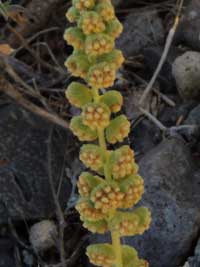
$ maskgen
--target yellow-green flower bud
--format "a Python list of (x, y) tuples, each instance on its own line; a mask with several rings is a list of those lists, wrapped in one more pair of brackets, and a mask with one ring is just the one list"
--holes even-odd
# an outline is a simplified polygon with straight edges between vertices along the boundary
[(102, 213), (106, 214), (117, 208), (118, 208), (122, 205), (122, 201), (124, 196), (124, 193), (121, 192), (119, 186), (118, 187), (117, 183), (111, 182), (105, 182), (107, 183), (103, 183), (96, 187), (94, 189), (91, 193), (91, 197), (90, 198), (93, 203), (95, 208), (101, 210)]
[(105, 62), (101, 62), (91, 67), (89, 70), (87, 77), (88, 82), (91, 87), (98, 88), (107, 88), (113, 86), (116, 76), (116, 72), (115, 65), (110, 63)]
[(123, 267), (147, 267), (149, 266), (147, 262), (147, 261), (139, 259), (137, 251), (133, 248), (127, 245), (123, 245), (122, 248)]
[(79, 11), (74, 7), (73, 6), (69, 8), (66, 14), (66, 17), (70, 23), (74, 23), (75, 22), (79, 19), (80, 15)]
[(108, 225), (106, 221), (107, 220), (102, 220), (94, 222), (89, 221), (85, 220), (84, 221), (83, 226), (87, 229), (93, 233), (103, 234), (107, 232), (109, 229), (108, 230)]
[(78, 202), (76, 206), (76, 210), (80, 213), (80, 217), (83, 222), (86, 218), (89, 221), (98, 221), (104, 219), (105, 216), (106, 215), (102, 213), (101, 210), (95, 209), (92, 203), (87, 199), (81, 198)]
[(123, 29), (123, 27), (119, 20), (116, 18), (112, 20), (107, 23), (106, 32), (108, 34), (114, 38), (118, 38), (121, 33), (122, 33)]
[(100, 102), (101, 102), (107, 105), (111, 111), (111, 112), (116, 113), (121, 110), (121, 109), (123, 102), (123, 98), (121, 94), (118, 91), (112, 90), (109, 91), (103, 94), (100, 98)]
[(89, 144), (87, 145), (83, 145), (81, 148), (80, 155), (80, 159), (85, 165), (87, 167), (95, 171), (99, 171), (103, 166), (103, 155), (102, 151), (100, 147), (96, 145)]
[(67, 42), (68, 44), (72, 46), (76, 49), (78, 50), (82, 50), (84, 49), (85, 41), (85, 37), (83, 33), (79, 28), (75, 27), (71, 27), (67, 29), (64, 34), (64, 38)]
[(109, 143), (114, 144), (117, 142), (122, 142), (128, 135), (130, 131), (130, 123), (126, 117), (127, 116), (121, 115), (112, 120), (111, 121), (109, 125), (106, 129), (106, 138)]
[(83, 124), (81, 116), (76, 116), (72, 118), (70, 124), (70, 129), (71, 129), (75, 136), (77, 136), (80, 141), (93, 141), (97, 139), (97, 131), (93, 130), (87, 126)]
[(69, 56), (65, 63), (65, 65), (68, 69), (73, 75), (78, 77), (85, 78), (90, 67), (90, 63), (87, 56), (83, 53), (79, 53), (75, 51), (71, 56)]
[(110, 162), (111, 172), (113, 176), (113, 178), (117, 180), (120, 179), (124, 178), (129, 175), (134, 174), (136, 174), (138, 171), (138, 166), (134, 161), (134, 154), (133, 150), (130, 149), (130, 147), (125, 145), (115, 151), (112, 152), (110, 156)]
[(101, 33), (100, 33), (98, 34), (89, 35), (86, 39), (85, 46), (85, 50), (88, 55), (93, 56), (98, 56), (111, 52), (114, 46), (114, 39), (105, 34)]
[(89, 35), (95, 33), (100, 33), (104, 31), (105, 29), (105, 25), (100, 15), (94, 11), (90, 11), (86, 12), (83, 12), (79, 20), (78, 25), (83, 31), (86, 35)]
[(105, 267), (110, 267), (114, 266), (115, 260), (115, 253), (113, 249), (112, 245), (104, 243), (105, 244), (94, 244), (87, 247), (87, 251), (86, 253), (89, 258), (91, 263), (98, 266)]
[(82, 113), (83, 121), (84, 124), (95, 130), (95, 129), (100, 128), (102, 129), (108, 126), (110, 122), (110, 113), (111, 113), (109, 109), (105, 104), (101, 103), (96, 103), (92, 102), (94, 103), (90, 103), (85, 106)]
[(119, 183), (121, 191), (124, 193), (124, 197), (121, 208), (131, 208), (131, 207), (139, 202), (144, 192), (144, 182), (141, 176), (137, 175), (132, 175), (124, 179)]
[(72, 0), (72, 3), (76, 9), (77, 9), (81, 12), (88, 9), (92, 9), (93, 8), (95, 4), (95, 0)]
[(151, 215), (148, 209), (144, 207), (142, 207), (135, 210), (136, 211), (126, 212), (117, 212), (114, 217), (110, 220), (109, 225), (110, 229), (113, 231), (119, 231), (120, 235), (123, 236), (127, 236), (140, 235), (144, 233), (149, 228), (151, 221)]
[(115, 18), (115, 12), (113, 7), (111, 3), (109, 5), (108, 1), (107, 3), (101, 3), (97, 5), (95, 9), (98, 14), (100, 14), (100, 15), (103, 19), (103, 20), (107, 22)]
[(83, 107), (84, 106), (92, 101), (92, 93), (90, 89), (86, 86), (80, 83), (76, 82), (72, 82), (68, 87), (65, 93), (65, 95), (69, 102), (73, 105), (79, 108)]
[(120, 50), (116, 49), (113, 50), (113, 51), (98, 58), (98, 61), (102, 62), (103, 61), (107, 62), (108, 63), (112, 63), (117, 71), (118, 68), (119, 69), (124, 62), (125, 59), (124, 58), (123, 54)]
[(91, 173), (87, 172), (83, 172), (79, 177), (78, 183), (77, 183), (79, 194), (84, 197), (89, 197), (91, 193), (92, 190), (97, 186), (101, 184), (105, 183), (105, 180), (97, 176), (93, 176)]

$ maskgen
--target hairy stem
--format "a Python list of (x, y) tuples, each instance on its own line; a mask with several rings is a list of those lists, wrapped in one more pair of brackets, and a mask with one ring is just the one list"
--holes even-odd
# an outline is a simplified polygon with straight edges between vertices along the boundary
[[(109, 167), (109, 161), (108, 163), (109, 157), (105, 137), (105, 133), (104, 129), (98, 129), (98, 141), (101, 148), (104, 154), (105, 160), (104, 169), (105, 179), (107, 180), (111, 180), (112, 178)], [(112, 243), (116, 257), (116, 267), (123, 267), (122, 258), (121, 244), (119, 232), (117, 231), (111, 231)], [(94, 88), (92, 90), (93, 94), (93, 97), (95, 102), (99, 102), (99, 94), (98, 89)], [(111, 215), (114, 216), (115, 214), (115, 213)]]

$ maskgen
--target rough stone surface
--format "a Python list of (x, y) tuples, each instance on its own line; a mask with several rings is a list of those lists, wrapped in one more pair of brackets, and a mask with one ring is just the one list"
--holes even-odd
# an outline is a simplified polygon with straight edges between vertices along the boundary
[[(7, 222), (8, 216), (14, 221), (18, 220), (46, 218), (55, 215), (55, 206), (53, 200), (49, 183), (47, 157), (48, 159), (48, 138), (50, 133), (51, 125), (45, 121), (21, 109), (14, 105), (0, 106), (0, 195), (0, 224)], [(52, 169), (55, 185), (58, 186), (65, 151), (69, 136), (67, 132), (58, 131), (54, 130), (52, 140)], [(61, 189), (60, 196), (61, 207), (65, 208), (70, 192), (70, 185), (69, 180), (64, 179)]]
[(162, 23), (160, 18), (159, 18), (156, 10), (148, 10), (150, 11), (145, 11), (138, 13), (133, 13), (127, 16), (124, 25), (124, 30), (117, 42), (117, 45), (123, 52), (126, 58), (137, 54), (146, 47), (161, 43), (163, 42), (164, 38), (164, 31)]
[(200, 1), (198, 0), (191, 0), (193, 1), (188, 1), (189, 3), (188, 7), (187, 7), (179, 27), (176, 34), (175, 39), (176, 44), (183, 43), (189, 47), (195, 50), (200, 51), (200, 31), (199, 27), (200, 23)]
[[(141, 257), (148, 259), (150, 266), (157, 267), (179, 267), (184, 263), (196, 237), (200, 227), (200, 197), (199, 193), (200, 187), (200, 175), (194, 175), (194, 161), (188, 148), (180, 138), (172, 138), (164, 141), (144, 156), (140, 163), (140, 173), (144, 178), (146, 187), (146, 191), (140, 205), (148, 206), (152, 212), (153, 221), (150, 230), (141, 236), (127, 238), (123, 238), (124, 242), (134, 246), (138, 250)], [(94, 236), (91, 242), (100, 242), (105, 241), (106, 236)]]
[(55, 246), (56, 240), (58, 234), (57, 232), (57, 228), (54, 222), (53, 221), (45, 220), (43, 221), (42, 221), (33, 225), (30, 230), (30, 234), (29, 238), (32, 245), (34, 249), (40, 252), (40, 251), (44, 251), (54, 246)]
[(179, 92), (180, 95), (184, 100), (193, 99), (195, 100), (200, 98), (200, 53), (191, 51), (185, 53), (174, 61), (172, 70), (174, 75)]
[(197, 105), (189, 114), (187, 118), (184, 123), (185, 124), (191, 124), (200, 125), (200, 105)]

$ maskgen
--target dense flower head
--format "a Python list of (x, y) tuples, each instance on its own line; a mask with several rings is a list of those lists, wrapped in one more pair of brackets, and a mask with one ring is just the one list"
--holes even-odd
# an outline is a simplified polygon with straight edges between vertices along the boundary
[(75, 8), (79, 10), (81, 12), (88, 9), (92, 9), (93, 8), (95, 4), (95, 0), (72, 0), (72, 2)]
[(100, 98), (100, 102), (101, 102), (107, 105), (111, 111), (111, 112), (115, 113), (120, 111), (123, 103), (123, 98), (121, 94), (118, 91), (112, 90), (109, 91), (103, 94)]
[(92, 190), (97, 186), (103, 183), (105, 183), (104, 179), (101, 178), (97, 176), (92, 175), (92, 174), (87, 172), (83, 172), (79, 177), (78, 183), (77, 184), (79, 192), (79, 194), (83, 197), (89, 197), (91, 193)]
[(87, 126), (83, 124), (82, 117), (80, 116), (75, 116), (71, 119), (69, 127), (75, 136), (77, 136), (80, 141), (93, 141), (97, 139), (97, 131), (93, 130)]
[(106, 138), (109, 143), (114, 144), (118, 142), (122, 142), (128, 135), (130, 131), (130, 123), (126, 117), (127, 116), (121, 115), (111, 121), (109, 125), (106, 129)]
[(102, 17), (105, 22), (106, 20), (106, 22), (111, 20), (115, 18), (115, 12), (113, 7), (111, 3), (107, 2), (103, 2), (105, 3), (101, 3), (97, 5), (95, 9), (100, 16)]
[(109, 244), (94, 244), (96, 245), (91, 245), (87, 247), (87, 253), (86, 253), (89, 258), (91, 263), (98, 266), (108, 267), (112, 267), (115, 262), (115, 254), (111, 245)]
[(120, 235), (123, 236), (130, 236), (135, 235), (142, 234), (148, 229), (151, 222), (151, 217), (150, 213), (148, 209), (144, 207), (140, 207), (134, 211), (128, 212), (117, 212), (116, 214), (110, 222), (110, 228), (115, 231), (119, 231)]
[(84, 106), (92, 101), (92, 93), (90, 89), (86, 86), (80, 83), (76, 82), (72, 82), (68, 87), (66, 91), (65, 90), (65, 95), (69, 102), (73, 105), (79, 108), (85, 107)]
[(107, 183), (99, 185), (92, 191), (91, 196), (91, 201), (94, 203), (94, 207), (101, 210), (102, 212), (106, 214), (115, 209), (121, 206), (122, 200), (124, 196), (124, 195), (120, 190), (119, 186), (116, 184), (112, 182), (108, 183), (107, 181)]
[(81, 147), (80, 156), (80, 160), (84, 163), (86, 167), (90, 168), (95, 171), (99, 171), (103, 166), (103, 158), (102, 151), (99, 146), (90, 144), (86, 145), (84, 145)]
[(64, 38), (67, 42), (69, 46), (70, 45), (74, 47), (75, 49), (80, 50), (84, 50), (85, 42), (85, 36), (81, 30), (77, 27), (71, 27), (67, 29), (64, 34)]
[(110, 158), (111, 173), (112, 173), (114, 179), (118, 180), (119, 179), (125, 178), (127, 176), (132, 174), (136, 174), (138, 172), (138, 168), (137, 164), (134, 161), (134, 154), (133, 150), (131, 150), (129, 146), (122, 146), (122, 147), (112, 152)]
[(78, 24), (80, 28), (81, 28), (85, 35), (89, 35), (95, 33), (100, 33), (104, 31), (106, 26), (105, 25), (101, 17), (97, 12), (93, 11), (88, 11), (83, 13), (79, 20), (79, 24)]
[(90, 67), (90, 63), (87, 56), (83, 53), (82, 53), (75, 51), (74, 52), (71, 56), (69, 56), (65, 63), (65, 65), (71, 73), (75, 76), (85, 78), (87, 74)]
[(121, 190), (124, 194), (124, 196), (121, 208), (129, 208), (133, 207), (133, 205), (137, 204), (140, 200), (141, 199), (144, 192), (144, 182), (142, 178), (138, 175), (132, 175), (120, 181), (120, 188)]
[(83, 226), (87, 229), (93, 233), (103, 234), (109, 230), (108, 226), (107, 221), (103, 219), (104, 220), (101, 220), (93, 222), (86, 220), (83, 221)]
[(120, 50), (116, 49), (113, 50), (109, 53), (105, 54), (98, 58), (100, 59), (97, 59), (101, 62), (103, 61), (107, 62), (111, 64), (113, 64), (113, 65), (117, 71), (117, 69), (119, 69), (124, 62), (125, 59), (124, 58), (123, 54)]
[(118, 38), (122, 32), (123, 31), (123, 27), (119, 20), (116, 18), (115, 18), (107, 23), (106, 32), (108, 34), (114, 38)]
[(85, 50), (88, 55), (93, 56), (98, 56), (111, 52), (114, 47), (114, 42), (113, 38), (109, 37), (110, 36), (103, 33), (97, 33), (99, 34), (94, 34), (87, 37), (86, 39), (85, 46)]
[(104, 215), (100, 209), (96, 209), (92, 203), (87, 199), (80, 199), (76, 206), (77, 211), (80, 213), (81, 220), (85, 221), (83, 220), (87, 219), (89, 221), (97, 221), (101, 220), (105, 218), (105, 213)]
[(69, 22), (73, 23), (77, 21), (79, 19), (80, 15), (79, 11), (73, 6), (69, 8), (66, 14), (66, 18), (67, 18)]
[(92, 129), (102, 128), (102, 129), (108, 126), (110, 121), (110, 111), (108, 107), (105, 104), (101, 103), (90, 103), (84, 107), (82, 114), (83, 119), (83, 123)]
[(105, 61), (95, 65), (90, 68), (87, 77), (87, 79), (90, 86), (96, 88), (107, 88), (113, 86), (116, 76), (115, 65), (111, 63), (108, 63)]

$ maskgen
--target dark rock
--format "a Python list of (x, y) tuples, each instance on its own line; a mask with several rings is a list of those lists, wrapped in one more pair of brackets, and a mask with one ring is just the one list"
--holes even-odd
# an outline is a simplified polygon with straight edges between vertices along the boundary
[[(174, 78), (172, 74), (172, 64), (175, 59), (179, 53), (177, 49), (173, 47), (172, 47), (164, 64), (158, 76), (158, 80), (162, 92), (168, 92), (166, 93), (172, 92), (174, 93), (175, 86), (175, 82)], [(145, 71), (147, 79), (151, 79), (158, 65), (163, 52), (163, 47), (158, 46), (160, 47), (151, 47), (144, 49), (143, 53), (144, 57), (144, 61)]]
[[(123, 241), (135, 247), (138, 251), (141, 257), (145, 258), (150, 262), (150, 266), (159, 267), (178, 267), (184, 263), (200, 228), (200, 197), (199, 193), (200, 187), (200, 176), (194, 175), (195, 165), (189, 149), (180, 138), (172, 138), (164, 141), (154, 149), (147, 153), (139, 163), (140, 167), (140, 174), (144, 177), (146, 188), (146, 192), (140, 204), (149, 207), (152, 212), (153, 221), (150, 230), (141, 236), (132, 237), (123, 239)], [(106, 237), (96, 236), (91, 240), (100, 242), (105, 241)]]
[(189, 263), (189, 267), (199, 267), (200, 265), (200, 238), (199, 240), (195, 250), (195, 254), (194, 257), (189, 258), (188, 263)]
[(163, 43), (164, 37), (164, 31), (163, 26), (161, 20), (158, 16), (157, 10), (150, 10), (137, 13), (133, 13), (127, 16), (124, 25), (124, 30), (117, 42), (117, 45), (123, 52), (126, 58), (135, 55), (137, 55), (140, 51), (149, 46), (154, 46), (152, 45)]
[(15, 261), (14, 254), (14, 248), (12, 242), (13, 241), (8, 238), (0, 238), (0, 267), (15, 267), (17, 266)]
[[(48, 123), (40, 118), (21, 109), (13, 105), (8, 105), (0, 108), (0, 115), (1, 119), (0, 124), (0, 224), (7, 222), (8, 216), (13, 220), (48, 218), (55, 215), (55, 206), (53, 200), (49, 182), (47, 161), (48, 157), (48, 139), (52, 126)], [(52, 137), (52, 172), (56, 188), (57, 188), (63, 164), (63, 158), (67, 147), (70, 142), (70, 135), (66, 132), (54, 130)], [(63, 209), (66, 205), (70, 193), (70, 180), (64, 179), (61, 187), (60, 196), (60, 202)]]
[(187, 118), (184, 123), (185, 124), (189, 124), (200, 125), (200, 105), (199, 105), (195, 107), (189, 114)]
[(181, 56), (177, 57), (173, 64), (172, 70), (177, 86), (180, 96), (186, 101), (191, 100), (195, 100), (200, 99), (200, 53), (198, 52), (188, 51)]
[(183, 43), (189, 47), (195, 50), (200, 51), (200, 36), (199, 32), (200, 18), (200, 1), (198, 0), (191, 0), (193, 1), (189, 1), (189, 5), (186, 9), (185, 13), (175, 36), (175, 40), (176, 44), (183, 44)]

